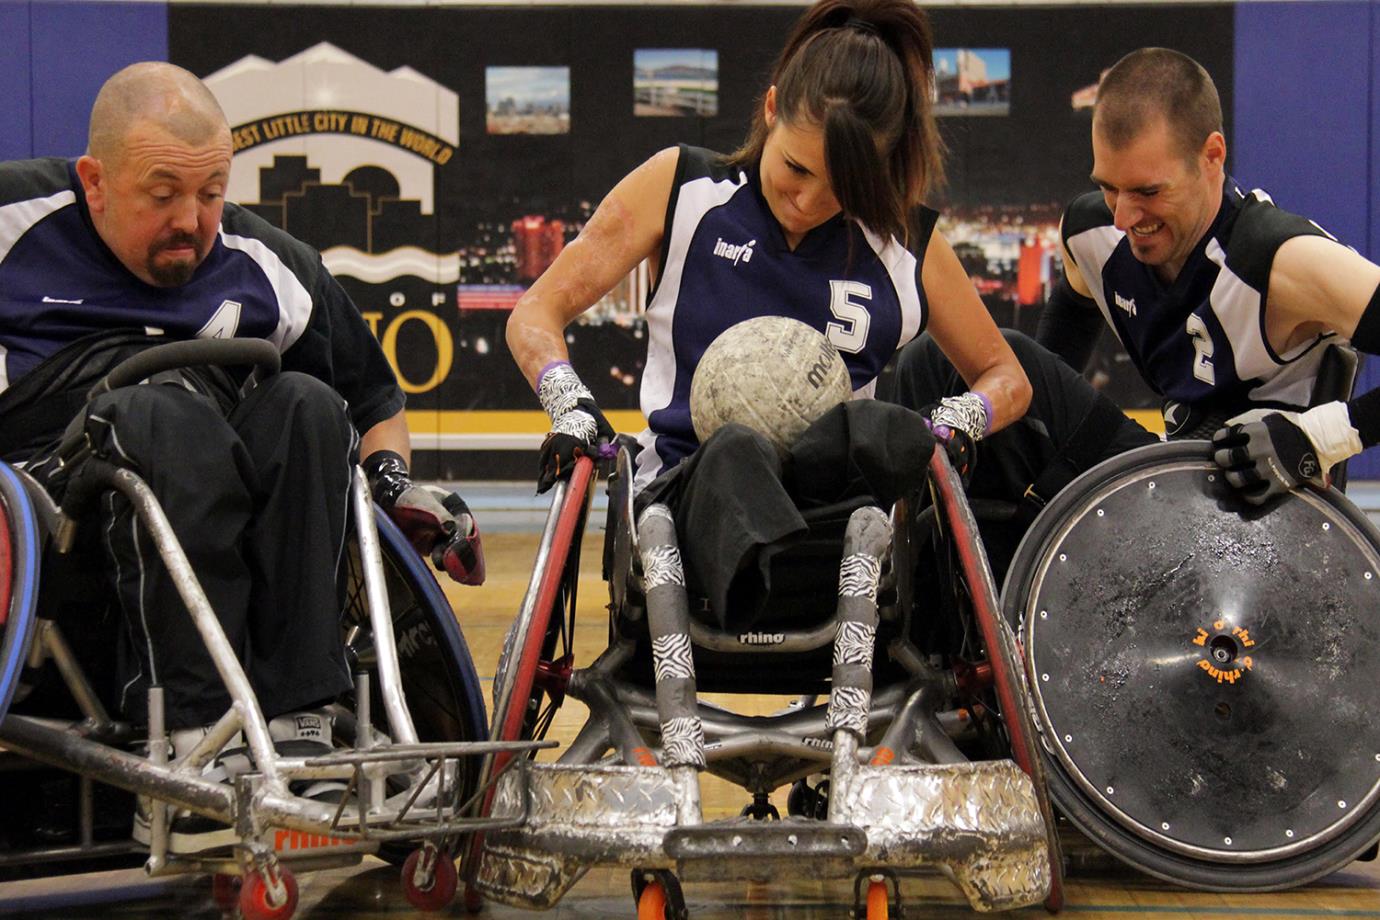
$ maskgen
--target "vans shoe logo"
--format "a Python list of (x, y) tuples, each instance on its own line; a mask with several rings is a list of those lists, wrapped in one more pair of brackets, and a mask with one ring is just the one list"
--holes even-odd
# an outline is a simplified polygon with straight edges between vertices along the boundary
[(323, 738), (321, 716), (303, 714), (295, 717), (296, 734), (299, 739)]
[(714, 255), (721, 257), (730, 261), (736, 266), (741, 261), (745, 263), (750, 262), (756, 241), (755, 239), (743, 244), (733, 244), (727, 243), (718, 237), (713, 250)]

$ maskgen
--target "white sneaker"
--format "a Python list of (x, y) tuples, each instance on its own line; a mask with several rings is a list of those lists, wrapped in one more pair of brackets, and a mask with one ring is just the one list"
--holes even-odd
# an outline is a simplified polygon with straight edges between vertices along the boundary
[[(184, 809), (178, 809), (169, 817), (169, 851), (176, 854), (200, 853), (233, 845), (239, 839), (231, 827), (215, 819), (195, 814)], [(174, 730), (170, 733), (171, 759), (178, 760), (189, 754), (201, 739), (213, 728), (213, 723), (204, 726)], [(132, 832), (133, 840), (145, 846), (151, 846), (151, 802), (148, 796), (136, 796), (136, 807)], [(213, 758), (202, 770), (202, 778), (227, 783), (230, 778)], [(236, 732), (226, 746), (243, 746), (242, 735)]]
[[(328, 755), (333, 751), (332, 720), (322, 712), (304, 711), (284, 714), (274, 718), (268, 722), (269, 735), (279, 756), (303, 759)], [(344, 782), (333, 780), (301, 780), (290, 783), (289, 789), (295, 795), (325, 803), (337, 804), (344, 796), (347, 786)], [(241, 774), (254, 768), (247, 746), (225, 751), (219, 761), (231, 781)]]
[[(332, 730), (330, 717), (318, 712), (297, 712), (278, 716), (268, 723), (270, 737), (279, 756), (305, 758), (328, 755), (332, 749)], [(172, 854), (185, 855), (230, 847), (238, 843), (240, 839), (232, 827), (214, 819), (177, 809), (169, 821), (168, 849)], [(203, 769), (203, 778), (229, 783), (254, 766), (241, 734), (237, 733), (223, 752)], [(347, 787), (344, 782), (303, 780), (289, 785), (293, 794), (327, 803), (339, 803)], [(148, 796), (137, 796), (132, 836), (135, 841), (145, 846), (151, 846), (151, 808)], [(173, 759), (179, 759), (191, 751), (212, 726), (174, 730), (171, 735)]]
[[(239, 838), (232, 827), (221, 821), (178, 808), (168, 819), (168, 852), (184, 855), (235, 846)], [(147, 796), (134, 796), (134, 828), (131, 833), (135, 842), (148, 847), (153, 845), (152, 811), (154, 802)], [(223, 769), (213, 764), (208, 764), (201, 773), (201, 778), (219, 782), (230, 782)], [(196, 736), (181, 752), (186, 753), (206, 732), (197, 728), (188, 728), (188, 732), (196, 732)], [(177, 750), (177, 738), (173, 747)]]

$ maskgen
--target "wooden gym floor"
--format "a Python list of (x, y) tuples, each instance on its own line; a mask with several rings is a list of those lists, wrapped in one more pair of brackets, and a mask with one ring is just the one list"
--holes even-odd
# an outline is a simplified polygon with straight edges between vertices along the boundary
[[(1380, 918), (1380, 864), (1362, 862), (1308, 886), (1288, 892), (1247, 895), (1224, 895), (1185, 891), (1118, 867), (1084, 847), (1068, 881), (1066, 914), (1071, 917), (1294, 918), (1327, 917)], [(204, 877), (151, 881), (135, 870), (0, 883), (0, 915), (39, 918), (150, 918), (213, 918), (221, 916)], [(489, 699), (491, 677), (506, 629), (516, 611), (529, 577), (537, 539), (535, 532), (489, 532), (485, 536), (489, 582), (479, 589), (446, 585)], [(687, 885), (685, 893), (693, 920), (846, 917), (852, 901), (851, 881), (815, 880), (804, 866), (799, 876), (766, 884), (726, 883)], [(396, 868), (371, 858), (356, 867), (301, 874), (298, 918), (393, 918), (433, 916), (413, 911), (402, 896)], [(626, 871), (591, 871), (546, 917), (557, 919), (636, 917)], [(585, 664), (604, 647), (607, 633), (602, 606), (606, 599), (599, 573), (601, 534), (591, 534), (585, 542), (576, 645), (577, 664)], [(904, 875), (901, 882), (908, 917), (946, 917), (972, 913), (949, 881), (933, 874)], [(748, 797), (742, 791), (709, 777), (704, 781), (704, 804), (709, 818), (736, 814)], [(552, 731), (557, 741), (569, 739), (582, 720), (583, 706), (569, 700)], [(772, 712), (783, 704), (780, 698), (735, 699), (734, 708), (755, 712)], [(493, 920), (538, 916), (531, 913), (489, 904), (479, 916)], [(784, 789), (773, 796), (773, 803), (785, 814)], [(1038, 917), (1046, 914), (1033, 908), (1009, 916)], [(464, 916), (458, 900), (448, 915)]]

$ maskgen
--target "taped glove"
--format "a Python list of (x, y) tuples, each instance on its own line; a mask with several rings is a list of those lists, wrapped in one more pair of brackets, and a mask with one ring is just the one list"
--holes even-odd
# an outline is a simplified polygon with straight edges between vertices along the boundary
[(481, 538), (477, 524), (463, 499), (456, 493), (435, 486), (414, 484), (402, 457), (393, 451), (379, 450), (371, 454), (363, 463), (374, 501), (385, 510), (420, 555), (430, 559), (437, 570), (446, 572), (453, 581), (468, 585), (481, 585), (485, 578), (485, 565)]
[(959, 396), (947, 397), (920, 410), (930, 430), (944, 446), (950, 462), (966, 486), (971, 480), (976, 460), (975, 444), (988, 432), (991, 414), (990, 402), (981, 394), (970, 391)]
[(1328, 487), (1330, 470), (1336, 463), (1360, 452), (1362, 448), (1359, 434), (1351, 425), (1346, 404), (1333, 401), (1302, 413), (1272, 410), (1253, 410), (1233, 418), (1212, 436), (1213, 459), (1224, 471), (1225, 479), (1250, 503), (1260, 505), (1305, 483), (1321, 488)]
[(569, 477), (577, 457), (595, 455), (600, 440), (611, 442), (616, 434), (571, 366), (565, 362), (557, 362), (547, 366), (540, 374), (537, 395), (552, 421), (552, 429), (542, 443), (537, 494), (548, 491), (557, 481)]

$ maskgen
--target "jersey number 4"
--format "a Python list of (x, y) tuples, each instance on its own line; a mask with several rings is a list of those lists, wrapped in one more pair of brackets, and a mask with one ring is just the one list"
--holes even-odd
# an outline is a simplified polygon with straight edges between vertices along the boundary
[(242, 307), (241, 303), (228, 299), (223, 301), (215, 313), (197, 333), (197, 338), (234, 338), (237, 333), (240, 320)]
[(839, 322), (828, 322), (827, 327), (827, 339), (841, 351), (855, 354), (861, 352), (865, 346), (869, 330), (871, 316), (866, 306), (857, 301), (869, 301), (873, 298), (871, 286), (860, 282), (841, 280), (830, 280), (831, 293), (830, 311)]
[(1198, 314), (1190, 314), (1187, 320), (1186, 329), (1194, 347), (1193, 374), (1196, 379), (1211, 386), (1215, 386), (1215, 374), (1213, 362), (1214, 345), (1203, 319)]

